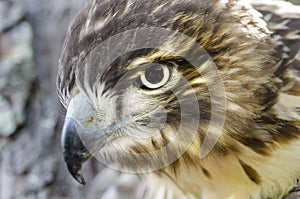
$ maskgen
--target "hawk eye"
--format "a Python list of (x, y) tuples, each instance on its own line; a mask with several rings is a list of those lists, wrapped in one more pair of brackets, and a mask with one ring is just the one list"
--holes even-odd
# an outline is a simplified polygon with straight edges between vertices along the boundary
[(154, 64), (148, 68), (141, 74), (140, 79), (141, 82), (144, 87), (151, 89), (156, 89), (161, 87), (165, 85), (168, 81), (171, 75), (171, 73), (169, 67), (165, 65), (158, 64)]

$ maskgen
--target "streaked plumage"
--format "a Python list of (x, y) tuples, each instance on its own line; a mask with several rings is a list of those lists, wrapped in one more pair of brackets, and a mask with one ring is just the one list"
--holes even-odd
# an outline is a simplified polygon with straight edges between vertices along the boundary
[[(162, 0), (145, 1), (137, 0), (91, 0), (76, 18), (69, 30), (62, 52), (57, 79), (57, 91), (62, 103), (68, 111), (68, 117), (75, 118), (79, 116), (86, 119), (86, 126), (97, 125), (104, 128), (119, 122), (137, 112), (143, 114), (157, 103), (165, 107), (167, 118), (157, 117), (158, 120), (166, 119), (166, 124), (157, 135), (145, 140), (130, 135), (151, 133), (156, 127), (146, 127), (148, 117), (143, 117), (115, 130), (120, 138), (107, 143), (101, 150), (100, 156), (107, 161), (115, 161), (125, 168), (129, 166), (137, 170), (141, 167), (151, 167), (156, 163), (165, 162), (169, 157), (150, 156), (148, 161), (135, 159), (127, 154), (149, 152), (163, 147), (175, 137), (177, 128), (180, 123), (180, 102), (188, 103), (192, 90), (197, 96), (201, 116), (197, 135), (192, 144), (180, 158), (167, 167), (143, 176), (148, 182), (147, 198), (159, 198), (244, 199), (278, 199), (287, 194), (300, 177), (300, 8), (287, 2), (279, 1), (267, 1), (251, 0), (251, 4), (242, 0), (176, 0), (172, 1)], [(213, 82), (217, 78), (207, 71), (211, 67), (205, 59), (196, 69), (185, 60), (174, 53), (153, 49), (140, 49), (119, 57), (105, 71), (100, 58), (96, 68), (86, 68), (86, 58), (96, 46), (119, 33), (142, 27), (152, 27), (165, 28), (180, 32), (192, 38), (204, 48), (212, 58), (218, 69), (225, 87), (226, 99), (226, 117), (221, 136), (211, 152), (203, 160), (198, 157), (212, 115), (211, 105), (219, 100), (211, 101), (210, 90), (207, 85), (207, 81)], [(141, 74), (129, 71), (141, 70), (144, 63), (152, 62), (167, 63), (171, 66), (172, 75), (167, 83), (153, 92), (127, 83)], [(78, 157), (77, 150), (65, 159), (78, 167), (87, 157), (87, 150), (80, 148), (84, 154)], [(181, 52), (190, 52), (191, 45), (171, 38), (166, 45), (180, 46)], [(63, 136), (63, 147), (66, 154), (81, 143), (66, 141), (69, 136)], [(193, 89), (180, 85), (176, 80), (178, 74), (183, 75)], [(83, 99), (83, 92), (87, 95), (92, 105), (87, 105), (87, 99)], [(124, 83), (120, 88), (116, 86), (119, 80)], [(75, 169), (68, 164), (70, 170), (74, 169), (72, 175), (77, 175)], [(174, 147), (172, 152), (177, 156), (178, 150)], [(123, 47), (116, 45), (110, 51)], [(180, 100), (176, 99), (178, 95), (185, 96)], [(183, 145), (175, 140), (176, 146)], [(127, 160), (134, 164), (126, 165)], [(186, 118), (193, 117), (187, 113)], [(168, 90), (173, 89), (173, 93)]]

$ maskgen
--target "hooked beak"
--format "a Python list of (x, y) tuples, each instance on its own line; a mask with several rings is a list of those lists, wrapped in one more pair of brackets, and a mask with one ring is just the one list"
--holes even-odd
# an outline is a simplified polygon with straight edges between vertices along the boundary
[(85, 162), (92, 157), (92, 156), (86, 148), (82, 142), (75, 127), (75, 120), (71, 118), (67, 117), (65, 120), (63, 128), (61, 140), (61, 144), (63, 152), (64, 160), (70, 173), (77, 181), (83, 185), (85, 185), (86, 184), (84, 178), (81, 173), (81, 169), (84, 162)]

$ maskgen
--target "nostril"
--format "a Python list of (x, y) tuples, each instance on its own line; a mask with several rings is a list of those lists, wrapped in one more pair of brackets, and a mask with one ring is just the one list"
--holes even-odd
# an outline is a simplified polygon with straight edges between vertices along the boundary
[(88, 122), (86, 123), (90, 123), (94, 121), (94, 116), (89, 116), (86, 121)]

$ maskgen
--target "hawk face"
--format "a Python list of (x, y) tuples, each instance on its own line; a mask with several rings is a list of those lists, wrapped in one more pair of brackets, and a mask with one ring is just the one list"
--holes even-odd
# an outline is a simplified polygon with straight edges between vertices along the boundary
[[(102, 2), (96, 0), (90, 2), (74, 21), (67, 36), (60, 61), (60, 70), (58, 74), (58, 93), (67, 110), (67, 118), (63, 132), (62, 143), (65, 153), (65, 159), (70, 162), (68, 167), (81, 183), (83, 178), (77, 173), (83, 161), (89, 157), (87, 150), (100, 160), (111, 166), (136, 172), (160, 169), (180, 160), (193, 162), (203, 149), (207, 154), (212, 148), (222, 155), (233, 146), (228, 135), (222, 135), (223, 139), (215, 146), (225, 119), (225, 99), (224, 84), (227, 89), (227, 97), (232, 103), (233, 109), (260, 109), (263, 98), (253, 98), (252, 95), (259, 89), (266, 93), (268, 86), (262, 89), (261, 85), (269, 81), (271, 57), (272, 51), (266, 50), (270, 45), (266, 28), (260, 18), (250, 18), (252, 13), (247, 14), (249, 25), (240, 20), (236, 15), (238, 8), (248, 9), (242, 5), (228, 5), (221, 1), (185, 2), (154, 1), (141, 5), (138, 1)], [(241, 118), (241, 124), (252, 120), (251, 116), (235, 111), (227, 113), (233, 118)], [(248, 78), (241, 78), (240, 70), (247, 71)], [(257, 65), (265, 67), (265, 74), (260, 73)], [(78, 148), (83, 151), (78, 159)], [(234, 124), (235, 128), (243, 128), (238, 124)], [(207, 137), (211, 125), (212, 133)], [(70, 143), (69, 139), (78, 141)], [(247, 31), (252, 26), (252, 32)], [(252, 140), (252, 135), (247, 136)], [(70, 129), (70, 125), (76, 126)]]
[[(92, 52), (83, 63), (83, 70), (78, 70), (78, 90), (74, 93), (68, 105), (65, 125), (75, 125), (73, 135), (77, 133), (84, 145), (78, 144), (84, 151), (88, 149), (96, 158), (107, 165), (123, 170), (134, 172), (146, 172), (160, 169), (174, 162), (195, 142), (199, 142), (199, 134), (202, 130), (199, 126), (199, 116), (204, 127), (210, 119), (210, 95), (203, 75), (186, 60), (173, 53), (158, 49), (141, 49), (127, 53), (116, 59), (106, 67), (103, 60), (101, 53), (97, 47), (97, 53)], [(98, 80), (91, 86), (86, 85), (91, 75), (89, 71), (96, 72)], [(65, 149), (69, 144), (66, 138), (70, 131), (65, 127), (62, 143)], [(208, 67), (209, 63), (203, 55), (201, 67)], [(66, 159), (75, 159), (70, 156)], [(78, 151), (76, 148), (71, 151)], [(83, 77), (88, 79), (79, 79)]]
[[(256, 168), (277, 146), (294, 138), (299, 129), (275, 117), (272, 111), (267, 112), (277, 101), (277, 96), (283, 80), (276, 74), (279, 58), (275, 56), (275, 45), (271, 39), (271, 35), (259, 13), (242, 1), (205, 0), (201, 1), (162, 0), (146, 1), (108, 1), (92, 0), (81, 12), (70, 27), (62, 52), (57, 80), (58, 94), (67, 111), (67, 115), (63, 131), (62, 142), (65, 159), (71, 173), (79, 182), (84, 183), (80, 170), (82, 163), (93, 156), (108, 165), (118, 169), (134, 172), (145, 172), (170, 168), (176, 174), (178, 170), (194, 167), (200, 169), (206, 178), (210, 178), (211, 174), (205, 167), (213, 167), (217, 176), (226, 173), (232, 173), (232, 186), (239, 186), (244, 179), (253, 187), (253, 192), (258, 193), (256, 185), (262, 182), (263, 171)], [(292, 130), (283, 136), (280, 132), (284, 126)], [(261, 186), (265, 194), (270, 194), (270, 189)], [(221, 191), (230, 197), (230, 190), (225, 189)], [(244, 196), (251, 193), (245, 189)]]

